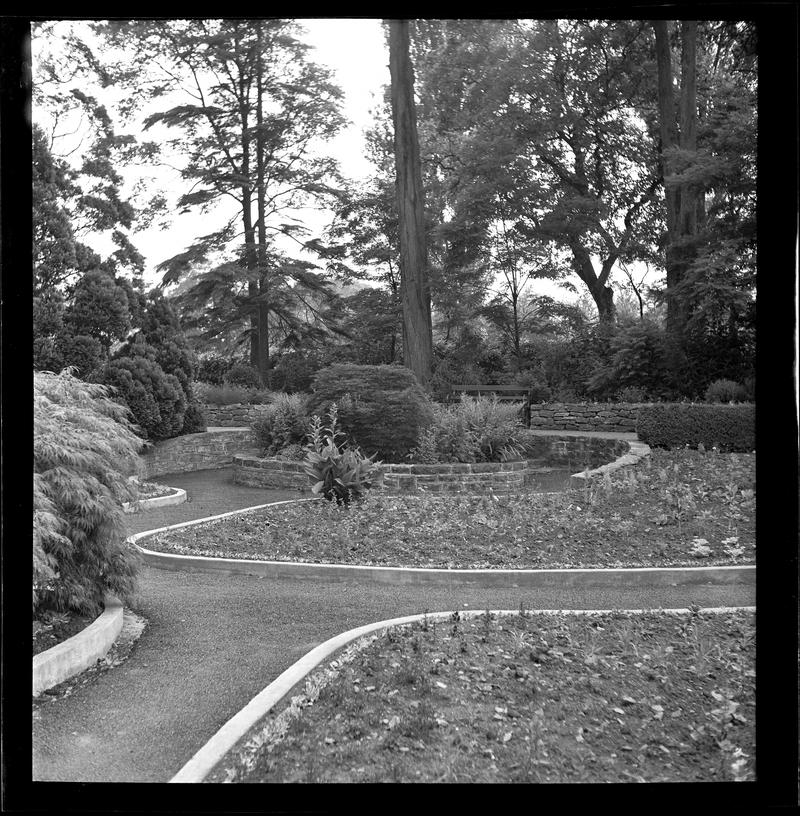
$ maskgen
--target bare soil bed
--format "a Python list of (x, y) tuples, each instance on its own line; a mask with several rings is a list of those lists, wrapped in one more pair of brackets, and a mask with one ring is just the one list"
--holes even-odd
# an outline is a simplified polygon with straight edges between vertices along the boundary
[(183, 554), (267, 560), (442, 568), (519, 568), (681, 566), (747, 564), (755, 562), (755, 455), (684, 451), (654, 451), (648, 460), (582, 487), (555, 494), (529, 492), (494, 496), (388, 496), (372, 490), (364, 500), (346, 507), (321, 500), (273, 507), (158, 535), (141, 542), (147, 549)]
[(244, 746), (206, 781), (250, 782), (628, 782), (742, 781), (755, 779), (755, 622), (753, 612), (693, 612), (684, 614), (614, 612), (595, 615), (529, 614), (429, 621), (391, 630), (352, 646), (306, 680), (305, 691), (268, 718)]

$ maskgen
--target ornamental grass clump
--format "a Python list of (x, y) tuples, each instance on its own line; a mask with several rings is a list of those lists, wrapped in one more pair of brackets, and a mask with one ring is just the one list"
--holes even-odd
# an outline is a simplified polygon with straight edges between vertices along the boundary
[(505, 461), (522, 458), (523, 450), (521, 435), (523, 429), (517, 405), (499, 402), (495, 397), (471, 397), (464, 395), (457, 404), (449, 405), (433, 404), (433, 422), (419, 434), (417, 447), (408, 455), (412, 461), (426, 464), (458, 462), (465, 463)]
[(351, 447), (345, 440), (345, 435), (337, 427), (337, 405), (333, 402), (328, 411), (329, 425), (324, 427), (319, 416), (314, 415), (311, 420), (311, 427), (308, 437), (310, 441), (306, 447), (305, 470), (313, 482), (312, 491), (315, 495), (321, 495), (330, 501), (336, 501), (337, 505), (345, 505), (363, 495), (371, 486), (381, 463), (374, 461), (374, 456), (368, 457), (363, 454), (358, 447)]
[(137, 557), (127, 544), (122, 502), (136, 499), (133, 490), (125, 475), (132, 467), (143, 441), (133, 432), (125, 408), (109, 398), (107, 387), (80, 381), (67, 371), (60, 373), (34, 372), (34, 426), (33, 603), (34, 613), (74, 611), (84, 614), (98, 613), (106, 591), (125, 601), (131, 597), (135, 584)]
[(280, 393), (275, 395), (273, 401), (264, 411), (261, 417), (252, 425), (257, 442), (263, 454), (267, 456), (275, 456), (284, 450), (304, 443), (307, 437), (310, 425), (306, 412), (306, 397), (301, 394), (286, 394)]

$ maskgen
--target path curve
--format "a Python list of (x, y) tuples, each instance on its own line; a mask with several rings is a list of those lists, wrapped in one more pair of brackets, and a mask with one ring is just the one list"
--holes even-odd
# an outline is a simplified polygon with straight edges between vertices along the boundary
[[(747, 606), (755, 604), (755, 586), (711, 586), (612, 588), (598, 590), (564, 589), (488, 589), (342, 584), (168, 571), (145, 567), (141, 572), (139, 596), (130, 607), (148, 620), (147, 628), (124, 663), (77, 686), (69, 697), (42, 702), (34, 728), (34, 780), (167, 782), (219, 728), (274, 679), (314, 647), (341, 632), (374, 621), (423, 612), (462, 609), (630, 608)], [(159, 477), (165, 483), (188, 490), (189, 502), (125, 517), (131, 533), (262, 503), (297, 497), (294, 491), (272, 491), (233, 485), (230, 469)]]

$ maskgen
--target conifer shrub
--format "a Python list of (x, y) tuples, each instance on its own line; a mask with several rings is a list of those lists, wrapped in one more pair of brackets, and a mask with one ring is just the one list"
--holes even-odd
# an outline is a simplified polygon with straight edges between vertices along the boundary
[(93, 614), (99, 611), (105, 592), (113, 593), (123, 601), (129, 600), (134, 590), (138, 559), (134, 550), (127, 544), (122, 502), (134, 498), (126, 474), (133, 468), (136, 455), (142, 444), (126, 416), (128, 409), (109, 398), (108, 390), (101, 385), (83, 382), (66, 371), (59, 374), (34, 371), (34, 437), (33, 604), (34, 614), (72, 610), (82, 614)]
[(755, 448), (755, 406), (751, 404), (728, 405), (675, 403), (646, 405), (639, 408), (636, 428), (639, 438), (649, 446), (669, 449), (687, 447), (696, 449), (701, 442), (707, 450), (714, 447), (723, 452), (752, 452)]
[(376, 455), (384, 461), (402, 462), (417, 442), (421, 430), (431, 424), (433, 417), (431, 401), (410, 370), (401, 366), (377, 365), (335, 364), (320, 370), (315, 377), (307, 408), (309, 414), (326, 415), (333, 403), (337, 403), (340, 426), (354, 445), (358, 445), (367, 455)]
[(204, 411), (198, 402), (192, 402), (187, 405), (184, 417), (183, 426), (181, 431), (181, 435), (197, 433), (204, 433), (207, 429), (207, 423)]
[(128, 406), (136, 424), (147, 439), (156, 440), (177, 436), (183, 428), (187, 403), (185, 395), (180, 383), (174, 375), (166, 374), (156, 362), (147, 356), (139, 355), (131, 357), (120, 357), (109, 362), (100, 373), (100, 381), (114, 388), (114, 395)]

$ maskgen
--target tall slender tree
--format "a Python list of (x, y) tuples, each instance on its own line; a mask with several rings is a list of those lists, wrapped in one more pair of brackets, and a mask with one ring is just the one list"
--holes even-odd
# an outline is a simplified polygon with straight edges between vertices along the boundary
[[(270, 317), (303, 288), (324, 291), (324, 282), (310, 271), (314, 265), (305, 259), (288, 257), (275, 241), (293, 242), (299, 249), (314, 248), (307, 229), (297, 219), (298, 207), (336, 199), (340, 182), (335, 161), (319, 152), (318, 146), (335, 134), (343, 122), (339, 109), (341, 91), (332, 84), (329, 73), (308, 60), (307, 47), (297, 38), (298, 27), (290, 20), (211, 20), (117, 23), (103, 25), (103, 33), (127, 52), (118, 80), (138, 96), (140, 105), (158, 105), (162, 97), (178, 103), (147, 116), (144, 127), (166, 126), (181, 133), (168, 144), (182, 163), (181, 176), (193, 185), (178, 201), (179, 208), (217, 214), (224, 226), (197, 238), (187, 250), (161, 263), (164, 286), (191, 277), (195, 285), (187, 287), (186, 300), (197, 313), (216, 301), (225, 302), (232, 285), (237, 286), (238, 318), (247, 317), (251, 362), (266, 383), (270, 366)], [(297, 290), (286, 282), (299, 282)]]
[(424, 213), (424, 198), (415, 110), (413, 69), (409, 54), (408, 20), (392, 20), (389, 24), (391, 91), (395, 148), (400, 246), (401, 292), (403, 311), (403, 326), (404, 364), (411, 369), (421, 384), (425, 386), (430, 378), (432, 365), (432, 330)]

